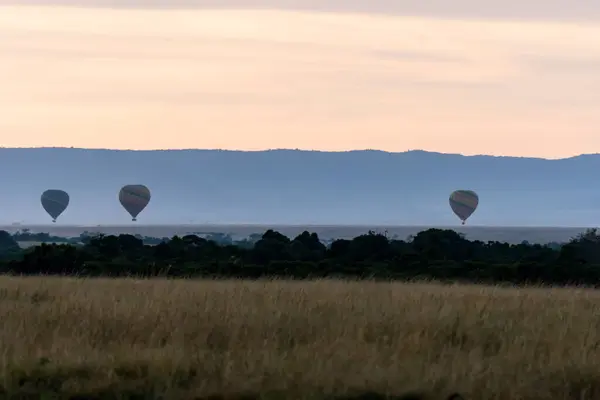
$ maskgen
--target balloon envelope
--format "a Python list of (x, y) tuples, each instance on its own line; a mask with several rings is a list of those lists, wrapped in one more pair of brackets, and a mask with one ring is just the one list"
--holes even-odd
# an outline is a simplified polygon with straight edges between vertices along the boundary
[(132, 216), (132, 220), (136, 221), (137, 216), (143, 211), (148, 204), (151, 198), (150, 190), (145, 185), (126, 185), (119, 191), (119, 200), (124, 209)]
[(464, 224), (467, 219), (472, 215), (477, 208), (479, 200), (478, 195), (474, 191), (468, 190), (458, 190), (453, 192), (450, 196), (449, 200), (450, 206), (454, 213), (461, 219)]
[(53, 222), (56, 222), (56, 220), (65, 210), (68, 207), (70, 199), (68, 194), (63, 190), (51, 189), (43, 192), (41, 196), (41, 202), (44, 209), (53, 219)]

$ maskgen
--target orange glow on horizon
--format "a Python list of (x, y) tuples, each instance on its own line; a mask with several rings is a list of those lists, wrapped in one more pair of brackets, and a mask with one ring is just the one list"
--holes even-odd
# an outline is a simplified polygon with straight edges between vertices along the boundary
[(230, 10), (121, 10), (15, 6), (0, 8), (0, 145), (6, 147), (75, 147), (129, 149), (205, 148), (252, 150), (286, 148), (329, 150), (376, 149), (395, 152), (417, 149), (449, 153), (533, 156), (556, 158), (600, 151), (600, 25), (564, 22), (463, 20), (307, 12)]

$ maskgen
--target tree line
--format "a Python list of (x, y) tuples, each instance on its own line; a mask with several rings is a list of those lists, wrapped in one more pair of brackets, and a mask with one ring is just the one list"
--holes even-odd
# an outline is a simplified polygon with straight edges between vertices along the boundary
[(5, 231), (0, 231), (0, 274), (102, 276), (247, 278), (287, 278), (298, 279), (336, 277), (360, 279), (408, 280), (417, 279), (490, 283), (537, 284), (581, 284), (595, 286), (600, 283), (600, 234), (595, 228), (586, 231), (564, 244), (511, 244), (494, 241), (471, 241), (453, 230), (428, 229), (404, 240), (389, 238), (384, 234), (371, 231), (351, 239), (336, 239), (325, 245), (316, 233), (304, 232), (292, 239), (274, 230), (267, 230), (264, 234), (233, 243), (225, 236), (204, 238), (194, 234), (169, 238), (156, 239), (154, 243), (148, 243), (148, 239), (131, 235), (92, 235), (86, 233), (77, 238), (46, 243), (24, 249), (20, 248), (17, 239), (23, 240), (24, 235), (41, 235), (22, 231), (12, 235)]

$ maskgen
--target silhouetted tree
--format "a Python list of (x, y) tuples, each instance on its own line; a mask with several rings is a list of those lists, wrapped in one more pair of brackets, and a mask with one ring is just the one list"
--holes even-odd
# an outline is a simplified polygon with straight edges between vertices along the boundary
[(20, 250), (19, 244), (8, 231), (0, 230), (0, 255), (11, 254)]
[(304, 231), (292, 240), (279, 232), (268, 229), (252, 247), (246, 240), (244, 247), (221, 243), (194, 235), (159, 240), (157, 245), (146, 244), (147, 237), (128, 235), (87, 235), (85, 245), (45, 244), (21, 250), (11, 234), (0, 230), (0, 253), (10, 254), (0, 259), (0, 273), (38, 274), (97, 275), (119, 276), (124, 275), (189, 277), (193, 276), (255, 278), (270, 276), (300, 278), (338, 276), (360, 278), (395, 279), (425, 278), (446, 281), (461, 280), (479, 282), (543, 283), (600, 285), (600, 235), (597, 230), (588, 230), (566, 244), (554, 247), (523, 242), (517, 245), (498, 242), (469, 241), (462, 235), (451, 230), (429, 229), (415, 235), (407, 241), (389, 239), (384, 235), (372, 231), (351, 239), (333, 240), (328, 249), (320, 240), (317, 234)]

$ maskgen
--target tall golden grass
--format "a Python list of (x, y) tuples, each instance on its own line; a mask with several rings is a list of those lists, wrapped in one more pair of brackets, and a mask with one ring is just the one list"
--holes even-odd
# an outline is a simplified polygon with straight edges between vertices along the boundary
[(43, 394), (77, 395), (81, 397), (123, 397), (182, 399), (215, 395), (262, 394), (264, 398), (315, 399), (346, 395), (366, 390), (394, 395), (413, 390), (436, 392), (459, 391), (468, 399), (600, 399), (600, 292), (582, 289), (524, 289), (466, 286), (335, 281), (287, 282), (128, 280), (6, 277), (0, 279), (0, 383), (4, 397)]

